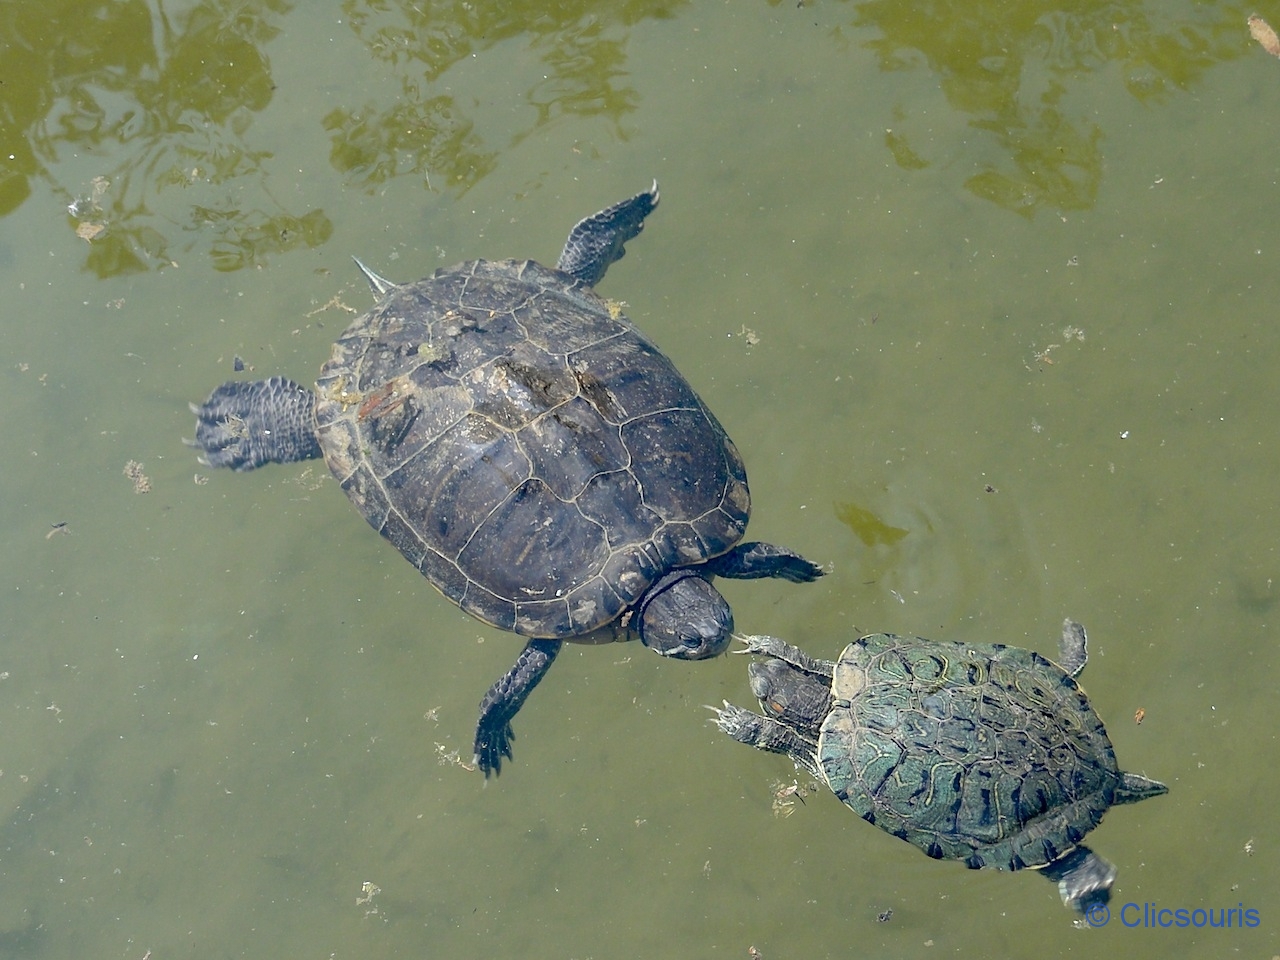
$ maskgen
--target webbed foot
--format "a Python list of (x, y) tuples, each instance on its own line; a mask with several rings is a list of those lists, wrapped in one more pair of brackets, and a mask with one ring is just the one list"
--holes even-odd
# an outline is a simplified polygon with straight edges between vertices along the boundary
[(490, 774), (499, 775), (503, 757), (512, 759), (511, 741), (515, 738), (511, 725), (512, 719), (552, 664), (562, 645), (562, 640), (535, 639), (528, 642), (511, 668), (486, 693), (480, 704), (480, 717), (477, 725), (474, 744), (474, 761), (487, 778)]
[(202, 450), (202, 461), (213, 467), (227, 467), (239, 471), (250, 470), (272, 462), (283, 463), (320, 457), (321, 451), (314, 423), (315, 394), (299, 384), (282, 376), (260, 381), (233, 381), (220, 385), (202, 405), (190, 405), (197, 418), (196, 438), (186, 443)]
[(718, 728), (740, 743), (755, 745), (760, 738), (761, 716), (732, 704), (725, 699), (722, 708), (704, 704), (705, 708), (716, 714), (711, 720)]
[(1045, 866), (1041, 871), (1046, 878), (1056, 883), (1063, 904), (1084, 915), (1095, 904), (1106, 904), (1110, 898), (1110, 890), (1117, 876), (1115, 866), (1085, 846), (1078, 846), (1063, 857)]

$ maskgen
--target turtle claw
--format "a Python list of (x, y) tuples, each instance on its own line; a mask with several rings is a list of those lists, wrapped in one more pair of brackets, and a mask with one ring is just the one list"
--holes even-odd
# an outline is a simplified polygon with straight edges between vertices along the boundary
[(754, 654), (778, 657), (782, 656), (783, 652), (788, 645), (778, 638), (766, 635), (745, 635), (735, 634), (735, 638), (739, 640), (745, 645), (743, 649), (732, 651), (738, 654)]
[(736, 655), (750, 654), (752, 651), (750, 646), (751, 642), (754, 638), (749, 635), (745, 635), (734, 633), (731, 639), (736, 639), (744, 644), (744, 649), (734, 649), (727, 652)]
[(722, 700), (723, 708), (707, 704), (702, 706), (716, 715), (710, 721), (719, 725), (724, 717), (733, 710), (739, 709), (726, 700)]
[(487, 730), (482, 726), (477, 728), (474, 746), (473, 764), (481, 770), (487, 780), (491, 773), (496, 777), (500, 775), (502, 759), (513, 760), (511, 742), (516, 738), (511, 725), (508, 721), (498, 729)]

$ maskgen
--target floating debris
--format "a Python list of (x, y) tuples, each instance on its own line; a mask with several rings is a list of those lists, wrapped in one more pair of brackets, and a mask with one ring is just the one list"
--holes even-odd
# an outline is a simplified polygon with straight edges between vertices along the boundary
[(358, 310), (345, 304), (336, 293), (329, 301), (317, 308), (304, 315), (307, 319), (332, 308), (336, 308), (352, 314), (358, 314)]
[(102, 212), (101, 201), (105, 195), (110, 185), (110, 180), (102, 176), (96, 176), (90, 182), (91, 191), (89, 195), (77, 196), (67, 207), (68, 213), (78, 220), (86, 220)]
[(1140, 707), (1135, 711), (1134, 718), (1134, 724), (1141, 725), (1145, 717), (1145, 709)]
[(142, 464), (137, 461), (131, 460), (126, 463), (123, 471), (124, 475), (132, 481), (135, 494), (149, 493), (152, 489), (150, 479), (143, 473)]
[(772, 809), (775, 817), (784, 818), (791, 816), (794, 811), (795, 800), (799, 800), (801, 804), (805, 804), (805, 798), (818, 790), (819, 784), (814, 780), (801, 785), (796, 779), (790, 784), (775, 782), (771, 788), (773, 796)]
[(377, 916), (385, 922), (386, 916), (373, 901), (376, 896), (382, 892), (380, 887), (370, 881), (364, 881), (361, 888), (362, 895), (356, 899), (356, 905), (364, 907), (364, 918)]
[(1249, 17), (1247, 21), (1252, 38), (1259, 43), (1266, 52), (1280, 58), (1280, 38), (1272, 27), (1256, 13)]
[(449, 750), (444, 744), (437, 742), (435, 744), (438, 765), (455, 765), (468, 772), (473, 772), (479, 769), (476, 765), (463, 760), (458, 749)]
[(78, 237), (91, 243), (106, 230), (106, 224), (98, 221), (102, 214), (101, 201), (110, 185), (110, 181), (106, 177), (98, 176), (91, 181), (91, 191), (89, 195), (76, 197), (67, 207), (68, 213), (78, 221), (75, 231)]

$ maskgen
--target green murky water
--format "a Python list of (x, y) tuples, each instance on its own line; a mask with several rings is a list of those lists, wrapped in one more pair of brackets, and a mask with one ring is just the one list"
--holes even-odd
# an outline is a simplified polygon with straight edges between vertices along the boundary
[[(1280, 951), (1276, 617), (1280, 250), (1276, 229), (1280, 65), (1249, 39), (1245, 6), (1192, 3), (569, 3), (9, 2), (0, 16), (0, 289), (5, 333), (0, 378), (4, 615), (0, 651), (0, 957), (748, 957), (843, 957), (1270, 956)], [(468, 750), (478, 697), (514, 656), (520, 642), (472, 622), (444, 601), (365, 525), (317, 465), (208, 477), (180, 441), (193, 430), (186, 405), (232, 374), (232, 358), (309, 382), (366, 292), (348, 256), (405, 280), (471, 255), (553, 257), (575, 219), (648, 184), (660, 180), (664, 204), (603, 286), (675, 359), (734, 436), (752, 473), (754, 535), (795, 546), (834, 569), (820, 584), (728, 583), (739, 625), (833, 655), (859, 628), (1016, 643), (1051, 652), (1064, 614), (1089, 625), (1093, 656), (1084, 680), (1126, 766), (1169, 782), (1169, 796), (1112, 812), (1091, 843), (1120, 867), (1109, 927), (1080, 932), (1043, 880), (939, 864), (861, 822), (826, 794), (775, 817), (774, 791), (794, 776), (786, 761), (738, 747), (708, 725), (702, 703), (750, 702), (742, 662), (663, 663), (640, 647), (569, 648), (517, 720), (517, 761), (489, 786), (448, 759)], [(1125, 929), (1118, 907), (1256, 908), (1255, 930)], [(135, 494), (130, 460), (151, 488)]]

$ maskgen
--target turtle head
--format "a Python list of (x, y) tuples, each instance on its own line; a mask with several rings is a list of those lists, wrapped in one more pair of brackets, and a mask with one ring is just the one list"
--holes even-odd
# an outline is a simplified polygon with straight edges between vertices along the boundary
[(810, 731), (814, 736), (831, 708), (830, 681), (803, 671), (779, 658), (751, 663), (748, 667), (749, 684), (765, 714), (795, 730)]
[(643, 644), (663, 656), (689, 660), (711, 659), (723, 652), (730, 642), (734, 624), (732, 612), (727, 602), (708, 580), (694, 572), (676, 571), (667, 574), (654, 583), (637, 607), (637, 631)]

